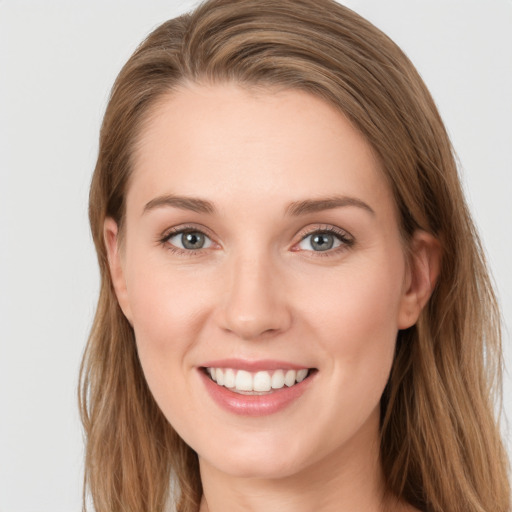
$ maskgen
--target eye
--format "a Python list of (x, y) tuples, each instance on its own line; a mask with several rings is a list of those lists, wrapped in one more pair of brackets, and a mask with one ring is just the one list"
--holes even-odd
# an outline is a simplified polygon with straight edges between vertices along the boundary
[(324, 252), (344, 246), (349, 246), (353, 245), (353, 240), (347, 237), (345, 234), (336, 232), (332, 230), (318, 230), (303, 237), (297, 246), (301, 250), (319, 252)]
[(183, 231), (175, 232), (165, 238), (165, 242), (166, 242), (179, 249), (190, 251), (204, 249), (208, 248), (212, 246), (212, 240), (206, 235), (200, 231), (194, 230)]

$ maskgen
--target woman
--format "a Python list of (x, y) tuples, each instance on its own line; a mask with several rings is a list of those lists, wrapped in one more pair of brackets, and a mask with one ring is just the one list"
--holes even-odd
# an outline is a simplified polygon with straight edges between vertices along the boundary
[(86, 481), (97, 511), (159, 511), (175, 501), (179, 511), (255, 510), (506, 511), (510, 509), (506, 459), (493, 411), (493, 392), (500, 379), (500, 338), (497, 308), (478, 240), (461, 191), (450, 143), (431, 97), (411, 63), (385, 35), (351, 11), (329, 0), (214, 0), (156, 29), (130, 58), (115, 83), (102, 128), (99, 156), (91, 188), (90, 219), (103, 279), (98, 308), (82, 368), (81, 407), (87, 438)]

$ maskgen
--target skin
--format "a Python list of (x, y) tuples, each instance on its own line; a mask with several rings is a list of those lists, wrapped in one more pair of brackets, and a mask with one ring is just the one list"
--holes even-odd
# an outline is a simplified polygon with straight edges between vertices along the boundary
[[(414, 324), (430, 295), (437, 273), (438, 243), (424, 232), (415, 233), (408, 261), (399, 231), (395, 203), (379, 163), (367, 142), (340, 113), (319, 99), (300, 91), (251, 91), (228, 83), (214, 86), (189, 85), (162, 99), (143, 129), (136, 148), (133, 174), (127, 195), (125, 228), (121, 238), (112, 219), (105, 221), (105, 235), (114, 285), (121, 308), (134, 328), (139, 355), (149, 387), (165, 416), (186, 442), (198, 453), (204, 494), (201, 511), (351, 511), (414, 510), (385, 496), (379, 460), (379, 402), (391, 369), (397, 332)], [(240, 416), (219, 407), (206, 392), (198, 368), (208, 361), (233, 357), (250, 360), (277, 359), (318, 370), (303, 395), (283, 410), (265, 417)], [(289, 204), (335, 196), (350, 197), (368, 206), (352, 204), (290, 216)], [(162, 241), (171, 229), (186, 226), (206, 233), (207, 244), (199, 251), (175, 250), (181, 236)], [(171, 194), (208, 200), (215, 209), (214, 213), (155, 203), (154, 199)], [(314, 251), (309, 234), (328, 228), (334, 228), (346, 238), (329, 251)]]

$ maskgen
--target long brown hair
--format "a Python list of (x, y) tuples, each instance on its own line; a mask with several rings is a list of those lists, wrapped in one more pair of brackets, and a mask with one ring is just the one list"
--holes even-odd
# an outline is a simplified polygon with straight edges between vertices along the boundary
[(209, 0), (187, 15), (168, 21), (151, 33), (124, 66), (114, 85), (101, 129), (99, 154), (91, 186), (89, 211), (91, 227), (101, 272), (101, 290), (96, 314), (81, 368), (80, 407), (87, 439), (84, 496), (90, 491), (96, 512), (163, 512), (171, 494), (180, 512), (197, 511), (202, 494), (197, 455), (174, 432), (151, 396), (138, 359), (133, 330), (119, 308), (110, 277), (103, 234), (104, 220), (111, 216), (122, 228), (132, 153), (144, 123), (160, 99), (184, 82), (207, 83), (233, 82), (245, 86), (298, 89), (320, 97), (343, 112), (368, 140), (378, 155), (399, 207), (402, 235), (407, 242), (416, 229), (426, 230), (440, 240), (443, 252), (439, 283), (416, 325), (399, 333), (391, 376), (382, 399), (381, 458), (388, 492), (422, 510), (437, 512), (508, 512), (510, 505), (507, 461), (493, 407), (500, 391), (502, 369), (499, 314), (480, 243), (462, 193), (450, 141), (431, 96), (410, 61), (390, 39), (360, 16), (331, 0)]

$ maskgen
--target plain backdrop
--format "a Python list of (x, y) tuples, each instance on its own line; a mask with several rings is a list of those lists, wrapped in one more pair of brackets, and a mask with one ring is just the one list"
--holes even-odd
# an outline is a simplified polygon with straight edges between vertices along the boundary
[[(0, 0), (0, 512), (67, 512), (80, 510), (83, 444), (76, 403), (76, 386), (80, 359), (92, 319), (98, 288), (98, 272), (86, 218), (88, 186), (95, 160), (99, 127), (111, 84), (126, 59), (148, 32), (160, 23), (192, 7), (195, 2), (180, 0), (109, 1)], [(504, 313), (506, 356), (511, 360), (512, 300), (512, 2), (508, 0), (358, 0), (344, 2), (389, 34), (413, 60), (434, 96), (458, 154), (466, 193), (484, 242)], [(511, 377), (505, 376), (505, 410), (512, 418)]]

